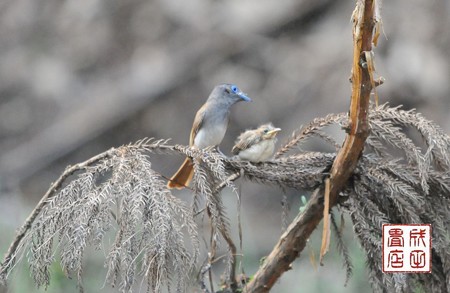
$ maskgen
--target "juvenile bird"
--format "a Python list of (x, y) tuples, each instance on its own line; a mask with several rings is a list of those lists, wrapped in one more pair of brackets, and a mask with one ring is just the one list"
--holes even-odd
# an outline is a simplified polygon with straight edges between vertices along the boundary
[(232, 153), (238, 156), (241, 160), (245, 160), (253, 162), (260, 162), (268, 160), (272, 155), (275, 149), (276, 137), (277, 133), (282, 130), (280, 128), (276, 128), (270, 123), (259, 126), (257, 129), (252, 130), (248, 130), (239, 135), (232, 150)]
[[(240, 101), (250, 102), (252, 100), (235, 85), (229, 84), (220, 84), (215, 87), (209, 96), (205, 104), (200, 108), (196, 114), (190, 134), (190, 140), (189, 145), (202, 149), (211, 146), (218, 146), (221, 142), (226, 132), (229, 120), (230, 110), (232, 105)], [(193, 163), (191, 158), (186, 158), (184, 162), (177, 172), (172, 177), (168, 182), (167, 187), (181, 189), (189, 185), (193, 175)]]

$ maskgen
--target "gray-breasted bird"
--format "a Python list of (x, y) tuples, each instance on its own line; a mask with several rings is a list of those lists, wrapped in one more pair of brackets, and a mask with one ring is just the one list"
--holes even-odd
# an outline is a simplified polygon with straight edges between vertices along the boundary
[[(220, 84), (215, 87), (209, 96), (205, 104), (200, 108), (196, 114), (191, 131), (189, 145), (194, 146), (201, 149), (212, 146), (218, 146), (221, 142), (226, 132), (229, 121), (230, 109), (232, 105), (240, 101), (250, 101), (252, 100), (235, 85), (229, 84)], [(193, 163), (191, 158), (186, 158), (184, 162), (176, 173), (172, 176), (167, 185), (168, 188), (174, 188), (181, 189), (189, 185), (193, 175)]]
[(280, 128), (276, 128), (270, 123), (259, 126), (257, 129), (252, 130), (248, 130), (240, 134), (235, 143), (235, 145), (232, 150), (232, 153), (238, 156), (241, 160), (245, 160), (253, 162), (260, 162), (268, 160), (272, 155), (275, 149), (276, 137), (277, 133), (282, 130)]

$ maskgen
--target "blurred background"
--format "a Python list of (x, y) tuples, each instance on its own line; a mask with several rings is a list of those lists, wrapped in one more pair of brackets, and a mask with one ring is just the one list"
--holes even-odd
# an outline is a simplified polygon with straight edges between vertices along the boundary
[[(172, 143), (187, 144), (194, 115), (216, 84), (224, 82), (235, 83), (253, 99), (253, 103), (240, 103), (234, 106), (231, 123), (220, 149), (228, 154), (237, 135), (243, 130), (270, 121), (282, 129), (279, 142), (285, 141), (292, 132), (317, 116), (348, 111), (350, 91), (349, 79), (352, 55), (351, 15), (355, 1), (331, 0), (255, 0), (235, 1), (192, 0), (188, 1), (166, 0), (91, 0), (3, 0), (0, 5), (0, 255), (4, 254), (14, 234), (51, 184), (68, 165), (83, 161), (98, 153), (145, 137), (172, 138)], [(378, 90), (380, 102), (415, 108), (450, 132), (450, 33), (450, 1), (395, 0), (383, 3), (383, 32), (375, 52), (376, 71), (387, 80)], [(309, 260), (309, 251), (319, 252), (320, 231), (315, 233), (308, 248), (276, 285), (272, 292), (371, 292), (364, 269), (364, 257), (353, 237), (351, 223), (347, 221), (345, 234), (355, 266), (354, 276), (344, 288), (345, 274), (340, 257), (333, 246), (325, 261), (325, 266), (315, 269)], [(251, 276), (259, 265), (259, 260), (270, 252), (281, 233), (281, 189), (239, 181), (243, 196), (242, 211), (244, 235), (244, 271)], [(86, 292), (111, 292), (111, 287), (103, 285), (106, 272), (103, 268), (104, 255), (87, 258), (85, 274)], [(9, 292), (41, 292), (33, 286), (26, 264), (20, 264), (11, 275)], [(76, 281), (64, 278), (56, 263), (49, 292), (76, 292)], [(154, 156), (152, 160), (156, 170), (167, 176), (174, 172), (182, 161), (182, 157)], [(301, 192), (287, 190), (292, 219), (298, 211)], [(236, 222), (236, 200), (234, 194), (224, 193), (232, 223)], [(310, 149), (323, 150), (323, 145), (313, 143)], [(336, 136), (342, 137), (341, 129), (335, 128)]]

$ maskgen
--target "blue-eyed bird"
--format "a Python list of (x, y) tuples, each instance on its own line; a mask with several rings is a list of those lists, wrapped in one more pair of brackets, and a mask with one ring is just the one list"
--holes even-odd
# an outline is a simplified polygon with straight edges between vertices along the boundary
[[(219, 84), (212, 91), (204, 105), (200, 108), (196, 114), (190, 134), (189, 146), (202, 149), (207, 147), (218, 146), (222, 141), (228, 126), (231, 106), (240, 101), (250, 102), (252, 100), (235, 85), (231, 84)], [(193, 175), (193, 163), (191, 158), (186, 158), (184, 162), (176, 173), (172, 176), (167, 185), (168, 188), (174, 188), (181, 189), (189, 185)]]

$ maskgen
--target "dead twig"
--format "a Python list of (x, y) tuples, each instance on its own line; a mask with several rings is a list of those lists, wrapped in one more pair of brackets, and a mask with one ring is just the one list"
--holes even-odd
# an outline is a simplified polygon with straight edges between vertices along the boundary
[[(359, 0), (352, 17), (353, 24), (354, 56), (352, 70), (352, 93), (350, 111), (350, 121), (348, 133), (343, 145), (335, 159), (330, 174), (329, 203), (331, 209), (337, 202), (339, 193), (347, 183), (354, 170), (362, 152), (365, 141), (369, 134), (369, 123), (368, 119), (370, 95), (373, 88), (372, 75), (368, 66), (362, 66), (365, 61), (366, 52), (371, 52), (375, 22), (374, 11), (377, 4), (376, 0)], [(291, 264), (299, 255), (306, 245), (306, 241), (322, 219), (324, 207), (321, 190), (316, 190), (303, 213), (298, 216), (283, 235), (252, 280), (245, 288), (244, 292), (268, 292), (283, 273), (290, 269)]]

